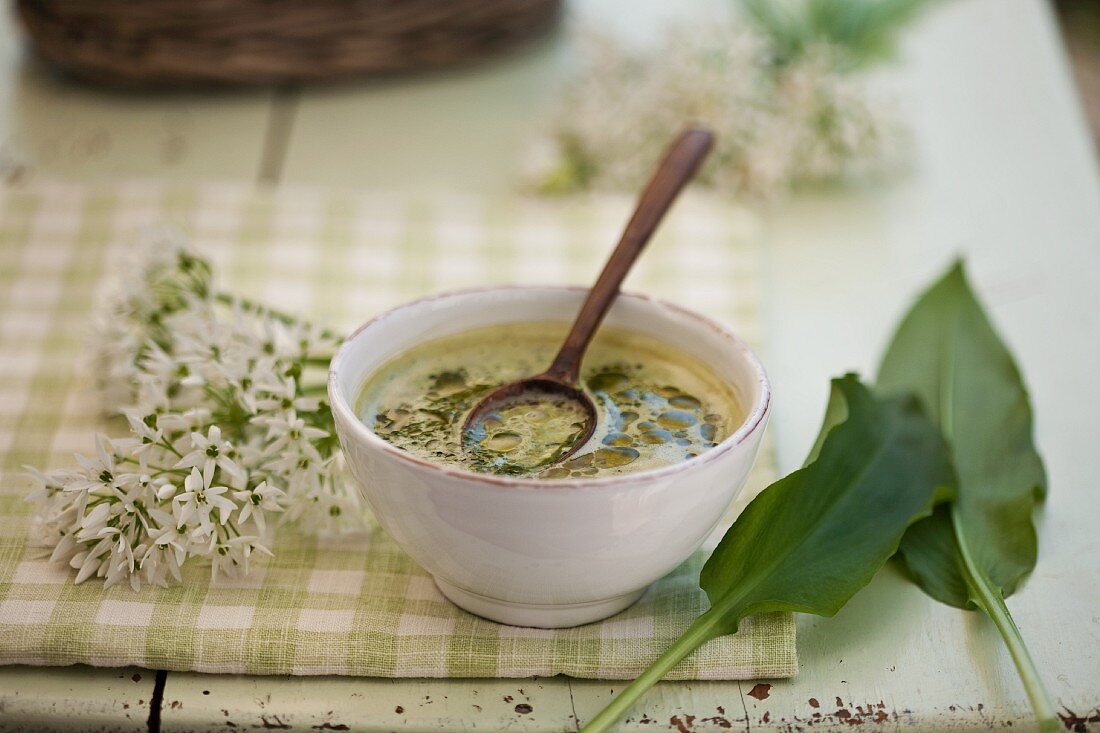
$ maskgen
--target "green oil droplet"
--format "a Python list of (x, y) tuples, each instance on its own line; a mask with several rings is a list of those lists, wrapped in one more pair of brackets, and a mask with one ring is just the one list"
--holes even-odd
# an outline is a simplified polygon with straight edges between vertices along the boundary
[(657, 418), (657, 422), (662, 426), (671, 430), (683, 429), (695, 424), (697, 420), (695, 416), (687, 412), (679, 410), (672, 410), (663, 413)]
[(507, 452), (515, 449), (522, 443), (522, 439), (519, 434), (511, 432), (500, 432), (490, 436), (483, 442), (483, 446), (488, 449), (498, 452)]
[(630, 446), (633, 444), (633, 440), (630, 436), (623, 433), (610, 433), (603, 440), (603, 444), (610, 446)]
[(595, 392), (609, 392), (618, 388), (625, 384), (628, 381), (626, 375), (619, 372), (604, 372), (593, 376), (588, 380), (587, 384), (590, 389)]
[(640, 454), (638, 450), (630, 447), (610, 447), (598, 449), (594, 454), (593, 465), (597, 468), (610, 468), (623, 466), (632, 462), (638, 458)]
[(593, 453), (587, 453), (575, 457), (565, 462), (563, 465), (568, 468), (574, 470), (587, 467), (591, 465), (593, 461)]
[(684, 410), (697, 410), (701, 408), (701, 404), (699, 400), (689, 395), (678, 395), (669, 399), (670, 406)]
[(668, 442), (673, 438), (669, 431), (659, 428), (655, 428), (641, 433), (640, 440), (646, 444), (655, 445), (664, 444)]

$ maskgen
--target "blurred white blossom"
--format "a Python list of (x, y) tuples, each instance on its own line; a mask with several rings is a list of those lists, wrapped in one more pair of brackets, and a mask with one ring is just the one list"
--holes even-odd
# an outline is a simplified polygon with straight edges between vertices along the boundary
[(325, 368), (339, 342), (333, 333), (250, 302), (214, 292), (212, 267), (175, 234), (158, 234), (133, 274), (115, 292), (99, 322), (92, 361), (105, 410), (125, 416), (130, 435), (118, 438), (98, 437), (95, 456), (76, 456), (77, 468), (45, 472), (28, 468), (41, 486), (31, 497), (41, 507), (35, 523), (36, 539), (53, 549), (51, 558), (77, 569), (76, 582), (102, 577), (108, 587), (119, 583), (164, 585), (180, 578), (180, 567), (191, 558), (208, 559), (213, 575), (245, 573), (253, 554), (271, 554), (272, 514), (299, 522), (305, 530), (320, 531), (359, 521), (357, 496), (346, 480), (324, 391)]
[(588, 35), (587, 64), (572, 84), (566, 86), (546, 136), (535, 146), (528, 166), (537, 188), (547, 193), (592, 189), (634, 190), (645, 181), (665, 146), (687, 122), (703, 124), (716, 132), (716, 146), (698, 181), (727, 194), (759, 200), (775, 199), (794, 185), (889, 168), (899, 160), (905, 132), (891, 104), (874, 96), (862, 75), (854, 72), (845, 50), (825, 42), (809, 45), (792, 58), (777, 62), (774, 39), (748, 23), (672, 30), (659, 48), (648, 52), (631, 49), (608, 37)]

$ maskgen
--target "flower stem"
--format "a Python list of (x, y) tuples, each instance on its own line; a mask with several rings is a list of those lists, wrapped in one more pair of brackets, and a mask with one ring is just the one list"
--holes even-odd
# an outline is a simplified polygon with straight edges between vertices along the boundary
[(703, 644), (716, 636), (716, 629), (721, 617), (712, 609), (696, 619), (680, 638), (675, 642), (634, 681), (620, 692), (608, 705), (581, 728), (581, 733), (601, 733), (615, 724), (630, 707), (650, 688), (658, 682), (683, 659)]
[[(222, 292), (215, 295), (216, 301), (231, 306), (237, 305), (243, 310), (261, 316), (269, 317), (288, 325), (308, 324), (308, 322), (285, 312), (272, 308), (253, 300)], [(337, 338), (336, 334), (327, 329), (323, 329), (320, 333), (323, 338)]]
[(160, 444), (168, 450), (182, 460), (182, 455), (167, 439), (161, 438)]
[(1003, 595), (990, 581), (976, 564), (972, 556), (958, 517), (958, 510), (954, 507), (951, 513), (956, 538), (962, 559), (962, 572), (972, 599), (979, 608), (992, 620), (1008, 649), (1016, 667), (1038, 721), (1039, 730), (1043, 733), (1052, 733), (1061, 729), (1060, 723), (1049, 695), (1026, 646), (1022, 636), (1005, 603)]

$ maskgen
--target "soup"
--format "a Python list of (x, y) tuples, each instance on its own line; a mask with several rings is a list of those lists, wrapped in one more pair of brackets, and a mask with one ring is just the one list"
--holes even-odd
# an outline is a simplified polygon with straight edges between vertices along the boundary
[(426, 460), (479, 472), (553, 479), (597, 477), (651, 469), (688, 460), (718, 444), (741, 424), (745, 415), (733, 392), (705, 363), (654, 338), (626, 330), (604, 327), (598, 331), (582, 363), (581, 386), (594, 402), (598, 418), (594, 434), (577, 453), (562, 462), (557, 459), (583, 428), (583, 414), (569, 401), (510, 406), (488, 417), (477, 434), (462, 434), (466, 416), (484, 395), (499, 385), (540, 372), (551, 362), (566, 334), (568, 324), (540, 322), (492, 326), (425, 342), (387, 362), (366, 380), (357, 403), (358, 417), (382, 439)]

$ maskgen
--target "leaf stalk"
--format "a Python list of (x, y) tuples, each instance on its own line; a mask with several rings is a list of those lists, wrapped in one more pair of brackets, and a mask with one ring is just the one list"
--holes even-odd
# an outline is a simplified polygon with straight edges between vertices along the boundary
[(953, 528), (960, 551), (962, 573), (973, 601), (993, 622), (1007, 647), (1015, 665), (1038, 721), (1039, 729), (1042, 733), (1052, 733), (1061, 729), (1051, 698), (1038, 672), (1033, 660), (1000, 592), (992, 586), (975, 562), (962, 529), (957, 507), (953, 507), (951, 512)]
[(619, 693), (608, 706), (602, 710), (581, 728), (581, 733), (600, 733), (613, 726), (641, 696), (664, 677), (668, 672), (687, 656), (702, 645), (720, 634), (721, 613), (719, 609), (711, 608), (692, 623), (681, 637), (656, 659), (642, 674)]
[[(287, 325), (309, 324), (305, 320), (280, 310), (273, 308), (250, 299), (226, 292), (215, 293), (215, 299), (223, 305), (240, 307), (243, 312), (269, 317)], [(335, 334), (327, 329), (323, 329), (319, 332), (323, 338), (336, 338)]]

